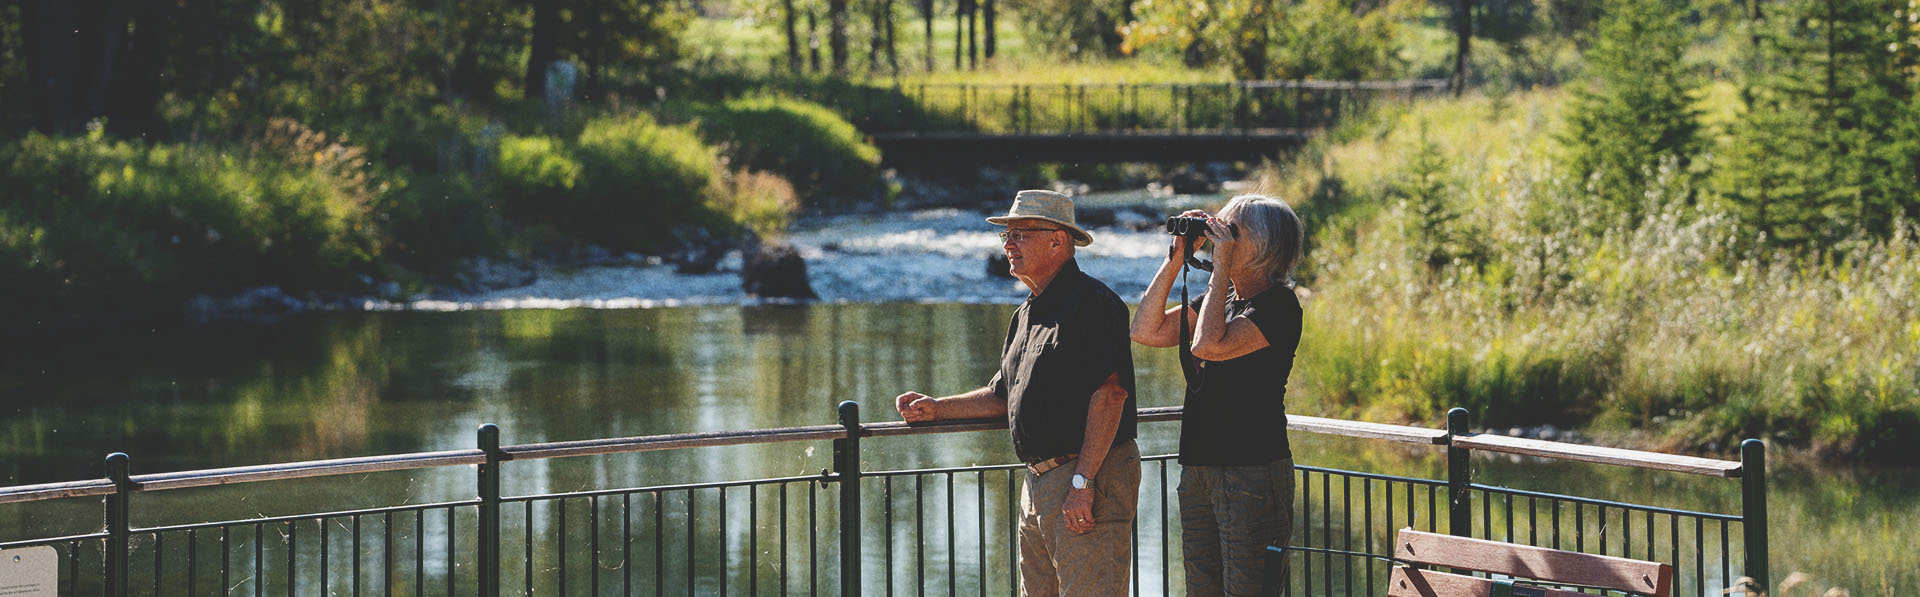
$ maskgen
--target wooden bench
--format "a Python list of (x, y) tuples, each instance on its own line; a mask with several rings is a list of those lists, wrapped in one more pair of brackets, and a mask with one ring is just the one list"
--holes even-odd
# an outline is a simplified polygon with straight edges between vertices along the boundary
[[(1547, 585), (1615, 590), (1656, 597), (1671, 597), (1674, 569), (1668, 564), (1617, 557), (1572, 552), (1402, 529), (1395, 543), (1394, 559), (1402, 563), (1503, 575), (1513, 580), (1496, 580), (1400, 565), (1395, 566), (1389, 580), (1389, 597), (1502, 597), (1506, 596), (1575, 597), (1591, 594), (1553, 588)], [(1529, 584), (1526, 579), (1539, 581), (1541, 585)]]

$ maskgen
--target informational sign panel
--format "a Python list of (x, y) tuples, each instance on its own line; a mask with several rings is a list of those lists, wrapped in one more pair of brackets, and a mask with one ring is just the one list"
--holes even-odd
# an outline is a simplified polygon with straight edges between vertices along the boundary
[(54, 597), (57, 593), (59, 553), (50, 545), (10, 549), (0, 549), (0, 597)]

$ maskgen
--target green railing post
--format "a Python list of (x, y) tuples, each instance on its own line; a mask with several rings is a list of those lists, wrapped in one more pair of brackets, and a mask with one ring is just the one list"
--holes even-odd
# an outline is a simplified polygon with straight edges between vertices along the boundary
[(478, 466), (479, 503), (478, 559), (479, 593), (482, 597), (498, 597), (500, 589), (500, 540), (500, 466), (503, 454), (500, 448), (499, 428), (493, 424), (481, 424), (477, 431), (478, 448), (485, 453), (485, 461)]
[(841, 569), (841, 595), (848, 597), (861, 596), (861, 523), (859, 438), (861, 432), (859, 418), (859, 403), (852, 401), (842, 401), (838, 407), (839, 422), (847, 431), (847, 437), (836, 441), (836, 476), (840, 483)]
[(105, 555), (104, 586), (106, 595), (126, 595), (128, 588), (126, 584), (128, 569), (130, 527), (128, 502), (134, 486), (130, 479), (130, 456), (124, 453), (116, 452), (107, 456), (105, 461), (107, 478), (115, 485), (115, 492), (105, 498), (107, 541)]
[(1760, 439), (1746, 439), (1741, 444), (1741, 471), (1743, 491), (1742, 508), (1742, 522), (1745, 551), (1745, 562), (1744, 575), (1754, 580), (1764, 591), (1771, 592), (1768, 569), (1767, 506), (1767, 495), (1765, 445)]
[(1470, 466), (1470, 450), (1454, 446), (1454, 438), (1466, 434), (1468, 426), (1468, 410), (1456, 407), (1447, 412), (1447, 450), (1449, 503), (1448, 507), (1449, 523), (1449, 535), (1471, 537)]

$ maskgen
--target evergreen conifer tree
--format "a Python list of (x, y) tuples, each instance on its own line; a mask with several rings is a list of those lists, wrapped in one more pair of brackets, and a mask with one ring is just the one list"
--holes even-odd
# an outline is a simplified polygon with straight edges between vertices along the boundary
[(1904, 64), (1909, 35), (1903, 32), (1906, 19), (1895, 3), (1879, 0), (1795, 0), (1773, 8), (1759, 37), (1757, 64), (1746, 114), (1733, 129), (1732, 143), (1714, 182), (1729, 208), (1751, 227), (1782, 245), (1828, 244), (1860, 232), (1879, 238), (1892, 234), (1896, 220), (1920, 218), (1920, 100), (1915, 72)]
[(1634, 222), (1640, 217), (1647, 184), (1663, 159), (1673, 159), (1684, 173), (1701, 146), (1699, 112), (1693, 105), (1694, 75), (1682, 59), (1690, 38), (1682, 20), (1686, 5), (1676, 0), (1615, 0), (1606, 4), (1594, 47), (1589, 54), (1589, 72), (1586, 83), (1574, 91), (1576, 96), (1568, 118), (1568, 133), (1563, 139), (1570, 172), (1589, 181), (1596, 199), (1604, 202), (1622, 222)]

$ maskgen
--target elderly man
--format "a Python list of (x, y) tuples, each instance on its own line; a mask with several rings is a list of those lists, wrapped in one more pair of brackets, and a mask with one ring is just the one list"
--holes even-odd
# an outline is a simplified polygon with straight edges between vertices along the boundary
[(1074, 258), (1076, 246), (1088, 246), (1093, 238), (1076, 224), (1072, 199), (1052, 191), (1020, 191), (1007, 216), (986, 218), (989, 223), (1007, 226), (1001, 237), (1011, 273), (1031, 290), (1010, 321), (998, 372), (986, 386), (961, 394), (935, 398), (911, 391), (897, 397), (896, 407), (907, 422), (1008, 417), (1016, 455), (1027, 465), (1018, 529), (1022, 595), (1119, 595), (1129, 588), (1132, 525), (1138, 498), (1141, 459), (1136, 444), (1134, 385), (1127, 306), (1108, 286), (1082, 272)]

